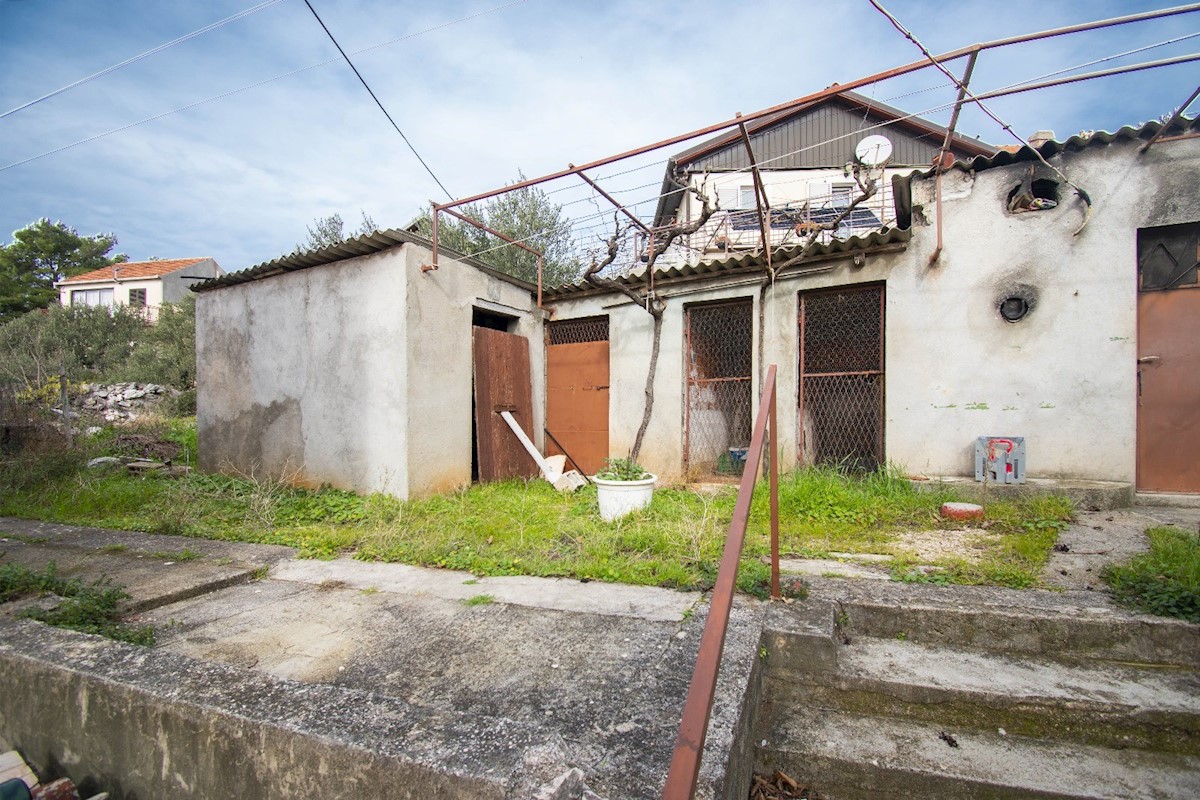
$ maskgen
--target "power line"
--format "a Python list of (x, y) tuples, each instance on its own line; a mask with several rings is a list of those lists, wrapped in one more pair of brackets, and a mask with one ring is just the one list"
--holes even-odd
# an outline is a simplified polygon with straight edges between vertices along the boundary
[(267, 0), (259, 4), (194, 31), (186, 35), (165, 43), (41, 96), (0, 114), (0, 119), (4, 118), (77, 87), (123, 68), (167, 49), (281, 2), (281, 0)]
[[(0, 172), (26, 164), (139, 126), (150, 122), (252, 89), (317, 68), (340, 62), (341, 58), (335, 57), (286, 72), (265, 79), (126, 124), (0, 167)], [(436, 31), (521, 4), (528, 0), (514, 0), (508, 3), (395, 38), (355, 51), (350, 55), (358, 55)]]
[(383, 105), (322, 19), (309, 0), (304, 0), (304, 2), (351, 69), (396, 131), (417, 159), (450, 200), (454, 200), (454, 196), (445, 187), (406, 136)]

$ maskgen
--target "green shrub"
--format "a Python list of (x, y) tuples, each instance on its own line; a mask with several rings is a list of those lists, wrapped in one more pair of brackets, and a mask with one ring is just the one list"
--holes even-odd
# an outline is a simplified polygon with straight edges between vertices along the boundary
[(1121, 603), (1148, 613), (1200, 623), (1200, 537), (1173, 527), (1148, 528), (1147, 533), (1150, 540), (1150, 552), (1135, 557), (1126, 564), (1106, 567), (1101, 576), (1111, 585), (1115, 598)]

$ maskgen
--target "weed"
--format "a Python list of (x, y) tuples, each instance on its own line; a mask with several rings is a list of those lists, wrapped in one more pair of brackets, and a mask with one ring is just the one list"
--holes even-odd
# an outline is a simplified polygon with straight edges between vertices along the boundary
[(250, 579), (253, 581), (258, 581), (266, 578), (270, 569), (269, 565), (262, 565), (253, 570), (250, 574)]
[(150, 553), (151, 558), (177, 562), (183, 562), (195, 560), (202, 558), (202, 553), (186, 548), (180, 551), (158, 551)]
[(365, 595), (372, 595), (380, 593), (381, 591), (378, 587), (374, 586), (369, 586), (360, 590), (360, 594)]
[(129, 597), (122, 587), (113, 586), (103, 579), (86, 586), (77, 579), (63, 578), (57, 574), (56, 565), (52, 562), (39, 573), (17, 564), (0, 565), (0, 603), (25, 596), (57, 595), (63, 600), (51, 609), (27, 608), (18, 615), (56, 626), (145, 646), (153, 645), (155, 636), (153, 626), (131, 626), (122, 622), (118, 609), (119, 602)]
[(126, 545), (117, 543), (105, 545), (100, 548), (102, 553), (123, 553), (128, 549)]
[(895, 640), (903, 642), (908, 640), (908, 635), (906, 631), (900, 631), (895, 634)]
[(326, 578), (320, 582), (316, 587), (318, 591), (332, 591), (347, 588), (349, 584), (343, 580)]
[(472, 578), (463, 581), (463, 585), (474, 585), (479, 583), (478, 579)]
[(1173, 617), (1192, 622), (1200, 622), (1200, 537), (1174, 527), (1154, 527), (1146, 530), (1150, 541), (1150, 552), (1135, 557), (1126, 564), (1106, 567), (1101, 576), (1109, 583), (1117, 600), (1126, 605), (1155, 615)]
[(478, 594), (464, 600), (464, 604), (468, 606), (479, 606), (491, 604), (496, 601), (492, 594)]

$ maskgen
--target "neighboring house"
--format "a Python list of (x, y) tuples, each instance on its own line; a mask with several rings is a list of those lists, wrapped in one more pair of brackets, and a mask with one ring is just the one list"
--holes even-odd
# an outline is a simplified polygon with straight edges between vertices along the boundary
[[(761, 251), (708, 255), (697, 265), (670, 265), (656, 272), (655, 289), (667, 300), (652, 416), (640, 460), (667, 481), (736, 471), (737, 449), (747, 444), (765, 367), (778, 364), (779, 450), (784, 467), (832, 462), (867, 468), (890, 462), (909, 475), (973, 476), (975, 440), (981, 436), (1024, 436), (1029, 477), (1113, 481), (1148, 491), (1200, 493), (1200, 384), (1200, 280), (1196, 268), (1200, 239), (1200, 123), (1186, 120), (1145, 152), (1139, 150), (1161, 127), (1158, 123), (960, 161), (943, 176), (940, 212), (932, 172), (897, 180), (892, 224), (882, 231), (823, 243), (766, 282)], [(545, 428), (591, 472), (599, 455), (628, 453), (640, 423), (653, 328), (651, 316), (619, 294), (580, 283), (548, 292), (543, 310), (536, 307), (531, 288), (476, 261), (443, 254), (440, 270), (428, 272), (429, 244), (408, 232), (387, 231), (314, 253), (291, 256), (198, 286), (199, 453), (204, 468), (280, 475), (302, 482), (415, 496), (454, 489), (478, 476), (531, 473), (510, 432), (497, 425), (498, 412), (511, 408), (535, 442), (551, 450)], [(800, 255), (798, 242), (774, 250), (776, 265)], [(1090, 197), (1090, 213), (1064, 177)]]
[(224, 274), (224, 270), (211, 257), (117, 263), (65, 279), (56, 283), (62, 305), (112, 306), (121, 305), (144, 309), (148, 319), (156, 319), (158, 307), (165, 303), (175, 303), (186, 297), (192, 285)]
[[(821, 242), (893, 227), (896, 223), (892, 193), (892, 177), (931, 167), (946, 138), (947, 129), (848, 90), (819, 101), (747, 123), (747, 134), (766, 194), (768, 226), (772, 247), (805, 242), (821, 224), (832, 225), (862, 192), (852, 171), (857, 166), (877, 183), (876, 194), (858, 204), (838, 225), (836, 232), (819, 233)], [(750, 156), (740, 130), (734, 129), (676, 154), (668, 162), (661, 195), (655, 214), (654, 227), (690, 221), (698, 215), (700, 204), (696, 196), (676, 189), (670, 177), (683, 172), (689, 186), (699, 188), (718, 201), (720, 209), (701, 230), (681, 241), (678, 248), (666, 254), (671, 263), (693, 263), (715, 254), (728, 254), (759, 248), (762, 239)], [(996, 154), (995, 147), (957, 134), (950, 138), (949, 151), (956, 160)]]

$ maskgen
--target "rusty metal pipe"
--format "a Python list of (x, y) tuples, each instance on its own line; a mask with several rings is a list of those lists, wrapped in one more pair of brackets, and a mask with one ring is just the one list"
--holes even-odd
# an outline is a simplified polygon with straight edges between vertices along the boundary
[(761, 176), (746, 126), (744, 122), (739, 122), (738, 126), (742, 140), (748, 155), (755, 191), (757, 215), (762, 239), (762, 246), (768, 272), (772, 272), (769, 227), (764, 207), (769, 211), (769, 206)]
[[(842, 84), (837, 84), (790, 101), (665, 139), (575, 167), (519, 182), (497, 189), (447, 203), (442, 208), (456, 207), (475, 202), (508, 192), (529, 187), (654, 151), (736, 126), (740, 122), (746, 122), (797, 108), (862, 86), (897, 77), (929, 67), (929, 61), (923, 58), (916, 61)], [(1200, 3), (1187, 5), (1062, 27), (975, 44), (935, 56), (936, 61), (945, 62), (985, 50), (1065, 35), (1199, 11)]]
[(709, 721), (736, 582), (736, 576), (744, 541), (754, 487), (763, 453), (765, 434), (772, 402), (768, 398), (775, 395), (776, 365), (770, 365), (767, 370), (763, 394), (736, 502), (710, 603), (710, 609), (701, 638), (700, 647), (677, 736), (673, 755), (662, 796), (664, 800), (690, 800), (694, 792)]
[(1186, 55), (1120, 67), (1013, 87), (994, 90), (975, 95), (971, 101), (984, 100), (1088, 80), (1192, 62), (1200, 61), (1200, 52)]
[[(647, 225), (630, 212), (617, 200), (597, 183), (581, 171), (577, 171), (576, 174), (599, 194), (610, 202), (634, 224), (644, 232), (650, 234), (651, 230)], [(572, 167), (575, 165), (568, 165)]]
[(937, 157), (935, 186), (936, 200), (936, 227), (937, 237), (936, 246), (928, 261), (931, 266), (937, 262), (943, 249), (942, 196), (942, 175), (947, 167), (946, 160), (953, 135), (978, 55), (978, 53), (972, 53), (969, 57), (960, 82), (959, 90), (942, 146)]
[(1151, 139), (1142, 145), (1139, 149), (1138, 153), (1143, 153), (1147, 150), (1184, 114), (1186, 110), (1200, 94), (1200, 86), (1198, 86), (1181, 106), (1178, 107), (1172, 115), (1154, 135)]
[(772, 376), (768, 402), (769, 406), (770, 453), (769, 474), (771, 585), (771, 598), (777, 600), (781, 599), (780, 574), (779, 488), (779, 463), (781, 450), (777, 420), (777, 394)]
[(431, 263), (420, 266), (423, 273), (439, 269), (438, 259), (439, 251), (439, 235), (438, 224), (440, 208), (436, 202), (432, 202), (431, 227)]

